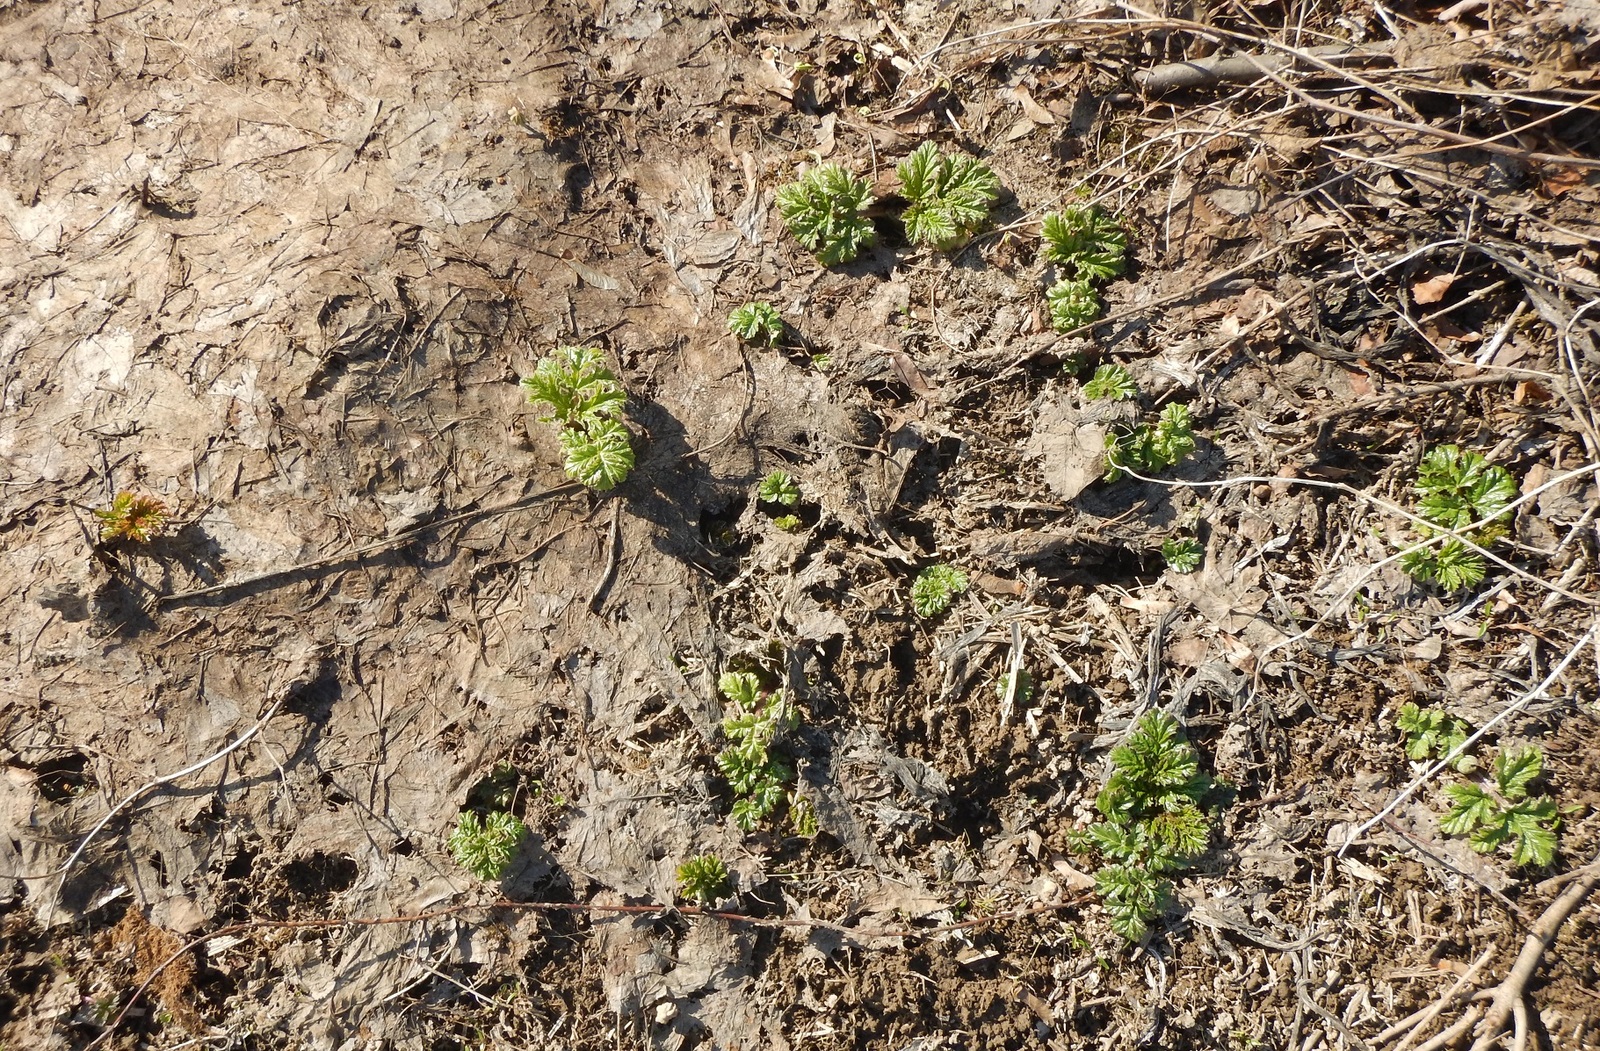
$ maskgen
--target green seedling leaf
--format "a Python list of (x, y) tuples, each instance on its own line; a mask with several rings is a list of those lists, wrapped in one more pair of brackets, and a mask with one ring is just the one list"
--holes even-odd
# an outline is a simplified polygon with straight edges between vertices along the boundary
[(800, 493), (797, 483), (791, 475), (781, 470), (775, 470), (764, 478), (758, 488), (758, 500), (794, 507), (799, 501)]
[(1120, 401), (1136, 399), (1139, 394), (1139, 387), (1133, 375), (1123, 366), (1112, 364), (1106, 364), (1098, 367), (1092, 377), (1083, 387), (1084, 396), (1091, 400), (1103, 400)]
[(454, 859), (481, 881), (500, 879), (528, 830), (521, 820), (507, 812), (491, 812), (484, 818), (475, 811), (466, 811), (459, 818), (457, 827), (449, 838), (448, 846)]
[(1053, 327), (1056, 331), (1067, 332), (1093, 322), (1099, 315), (1101, 307), (1098, 294), (1086, 280), (1063, 279), (1051, 287), (1046, 294)]
[(769, 302), (750, 302), (736, 309), (728, 317), (728, 329), (746, 343), (764, 343), (770, 346), (776, 344), (783, 334), (785, 326), (779, 313)]
[(780, 188), (777, 197), (778, 209), (790, 231), (802, 245), (813, 252), (825, 267), (851, 261), (875, 240), (875, 227), (860, 213), (874, 202), (867, 181), (854, 177), (838, 163), (824, 163), (809, 169), (795, 182)]
[(1125, 270), (1126, 236), (1114, 219), (1092, 206), (1071, 206), (1061, 212), (1046, 215), (1042, 225), (1046, 258), (1050, 261), (1072, 270), (1077, 279), (1085, 282), (1106, 280), (1121, 274)]
[(937, 616), (947, 611), (956, 598), (967, 590), (969, 584), (967, 575), (958, 569), (944, 564), (936, 564), (923, 570), (913, 583), (911, 594), (913, 609), (917, 616), (924, 618)]
[(1162, 542), (1161, 553), (1168, 567), (1178, 574), (1187, 574), (1196, 571), (1202, 563), (1204, 550), (1198, 540), (1190, 538), (1171, 537)]
[(896, 168), (908, 206), (902, 215), (908, 238), (914, 243), (929, 243), (942, 250), (948, 250), (962, 243), (984, 223), (998, 194), (999, 180), (989, 167), (966, 155), (942, 156), (933, 142), (925, 142)]
[(706, 854), (691, 858), (680, 865), (677, 870), (677, 878), (680, 894), (685, 898), (709, 906), (720, 900), (730, 889), (729, 874), (724, 862), (714, 854)]
[(1495, 757), (1492, 768), (1501, 795), (1508, 801), (1514, 802), (1527, 798), (1529, 784), (1539, 776), (1542, 770), (1542, 750), (1530, 745), (1513, 752), (1502, 752)]
[(635, 465), (635, 457), (627, 430), (621, 423), (610, 419), (601, 419), (582, 426), (563, 429), (560, 434), (560, 441), (566, 453), (565, 469), (568, 476), (598, 491), (609, 490), (624, 481)]

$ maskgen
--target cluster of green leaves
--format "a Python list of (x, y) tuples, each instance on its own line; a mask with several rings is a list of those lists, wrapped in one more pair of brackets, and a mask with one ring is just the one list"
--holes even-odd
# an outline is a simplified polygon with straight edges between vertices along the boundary
[[(800, 501), (800, 491), (796, 480), (785, 471), (775, 470), (767, 475), (758, 486), (757, 493), (758, 500), (794, 509)], [(801, 527), (801, 519), (795, 513), (786, 513), (774, 516), (773, 521), (774, 525), (787, 532), (793, 532)]]
[(794, 478), (783, 470), (774, 470), (763, 479), (758, 488), (758, 500), (793, 507), (798, 503), (800, 496), (799, 488)]
[(616, 375), (605, 365), (602, 353), (596, 348), (562, 346), (539, 363), (533, 374), (521, 380), (530, 402), (547, 406), (541, 421), (558, 425), (561, 444), (566, 455), (566, 475), (594, 489), (604, 491), (622, 483), (634, 467), (635, 459), (628, 432), (620, 419), (627, 395)]
[(1197, 752), (1182, 738), (1176, 720), (1162, 711), (1150, 711), (1140, 718), (1126, 742), (1111, 753), (1113, 771), (1095, 801), (1104, 819), (1073, 838), (1075, 847), (1098, 852), (1104, 862), (1096, 874), (1096, 888), (1115, 929), (1129, 940), (1138, 940), (1172, 899), (1168, 876), (1182, 869), (1203, 853), (1209, 843), (1211, 820), (1200, 806), (1213, 784), (1200, 770)]
[(496, 880), (503, 874), (528, 830), (521, 820), (508, 811), (493, 811), (483, 814), (476, 810), (467, 810), (462, 813), (448, 841), (449, 850), (456, 861), (480, 880)]
[[(1438, 708), (1424, 709), (1408, 701), (1401, 708), (1396, 718), (1396, 726), (1405, 736), (1405, 752), (1410, 759), (1423, 761), (1447, 755), (1466, 742), (1470, 732), (1468, 723)], [(1450, 762), (1451, 768), (1462, 774), (1477, 768), (1477, 759), (1463, 751)]]
[(691, 858), (680, 865), (676, 873), (680, 893), (684, 898), (699, 902), (703, 906), (713, 905), (728, 892), (730, 885), (728, 869), (723, 861), (714, 854), (705, 854)]
[(816, 817), (809, 804), (790, 789), (796, 779), (793, 765), (781, 753), (781, 737), (799, 727), (798, 711), (780, 689), (763, 694), (757, 675), (745, 672), (729, 672), (720, 677), (719, 689), (731, 706), (722, 726), (729, 745), (715, 759), (736, 797), (732, 810), (736, 822), (743, 830), (752, 831), (788, 801), (791, 824), (798, 835), (815, 835)]
[(159, 534), (166, 523), (167, 513), (164, 503), (156, 498), (119, 491), (108, 509), (94, 509), (94, 514), (100, 521), (100, 540), (108, 544), (124, 540), (142, 544), (147, 543)]
[(870, 220), (860, 213), (875, 202), (866, 180), (855, 177), (839, 163), (823, 163), (810, 168), (795, 181), (780, 188), (777, 197), (778, 211), (792, 234), (826, 266), (851, 261), (875, 240), (875, 230)]
[(1085, 397), (1091, 400), (1103, 400), (1121, 401), (1136, 399), (1140, 392), (1137, 382), (1129, 370), (1122, 366), (1114, 364), (1103, 364), (1097, 368), (1090, 380), (1084, 384), (1083, 391)]
[(1198, 539), (1173, 536), (1163, 541), (1161, 548), (1161, 553), (1168, 567), (1178, 574), (1192, 573), (1198, 569), (1203, 559), (1204, 550)]
[(1127, 238), (1117, 221), (1095, 206), (1070, 206), (1061, 212), (1046, 215), (1043, 224), (1046, 258), (1062, 270), (1062, 276), (1047, 292), (1047, 300), (1054, 327), (1059, 331), (1068, 331), (1090, 323), (1099, 315), (1101, 303), (1094, 284), (1121, 275), (1126, 267)]
[[(1506, 534), (1509, 515), (1507, 507), (1516, 497), (1516, 482), (1505, 468), (1489, 465), (1480, 454), (1444, 444), (1428, 451), (1419, 467), (1415, 489), (1419, 496), (1418, 514), (1440, 530), (1424, 526), (1421, 530), (1424, 540), (1438, 536), (1441, 529), (1455, 532), (1484, 548)], [(1449, 592), (1481, 583), (1486, 574), (1485, 558), (1455, 536), (1434, 544), (1412, 547), (1401, 558), (1402, 569), (1418, 580), (1435, 583)]]
[(1150, 475), (1181, 462), (1196, 449), (1189, 410), (1186, 405), (1175, 403), (1165, 407), (1154, 425), (1143, 423), (1135, 427), (1115, 429), (1106, 436), (1107, 464), (1106, 481), (1115, 481), (1122, 477), (1124, 468), (1142, 475)]
[(902, 215), (907, 234), (913, 243), (929, 243), (942, 250), (954, 248), (971, 236), (986, 219), (999, 191), (999, 179), (989, 167), (976, 159), (963, 154), (945, 155), (930, 141), (922, 143), (896, 170), (908, 205)]
[(1514, 751), (1501, 751), (1491, 762), (1492, 781), (1485, 783), (1471, 781), (1447, 785), (1444, 790), (1450, 805), (1440, 827), (1449, 835), (1466, 835), (1472, 848), (1479, 853), (1492, 853), (1505, 843), (1511, 846), (1514, 865), (1545, 867), (1553, 861), (1557, 845), (1558, 808), (1550, 796), (1530, 796), (1529, 787), (1542, 771), (1543, 757), (1540, 748), (1530, 745)]
[(962, 571), (946, 564), (936, 564), (921, 571), (913, 583), (911, 593), (913, 609), (917, 616), (924, 618), (935, 617), (947, 611), (956, 597), (964, 593), (969, 585), (968, 576)]
[(776, 308), (764, 301), (756, 301), (745, 304), (731, 312), (728, 321), (728, 329), (740, 339), (748, 343), (764, 343), (770, 346), (776, 344), (784, 332), (784, 323)]

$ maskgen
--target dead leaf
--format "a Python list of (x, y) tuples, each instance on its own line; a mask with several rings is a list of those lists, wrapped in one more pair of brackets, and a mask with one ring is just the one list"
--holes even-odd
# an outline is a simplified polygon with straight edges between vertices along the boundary
[(1455, 280), (1453, 275), (1440, 275), (1415, 283), (1412, 287), (1412, 291), (1414, 302), (1419, 305), (1427, 305), (1440, 302)]
[(1538, 178), (1541, 195), (1550, 198), (1555, 198), (1584, 185), (1590, 176), (1587, 169), (1559, 167), (1551, 167), (1540, 172)]
[(1011, 97), (1019, 103), (1023, 112), (1028, 119), (1039, 125), (1052, 125), (1056, 123), (1056, 118), (1051, 112), (1036, 102), (1026, 87), (1020, 84), (1010, 90)]

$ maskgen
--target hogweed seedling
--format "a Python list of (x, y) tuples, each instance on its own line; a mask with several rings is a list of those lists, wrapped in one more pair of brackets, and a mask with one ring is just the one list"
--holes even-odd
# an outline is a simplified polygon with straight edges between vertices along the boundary
[(636, 463), (628, 431), (619, 420), (627, 395), (616, 375), (606, 366), (600, 350), (586, 347), (561, 347), (541, 361), (533, 373), (520, 382), (532, 403), (547, 406), (540, 420), (560, 427), (559, 438), (566, 456), (566, 475), (598, 491), (608, 490), (624, 481)]
[(1518, 750), (1498, 753), (1491, 763), (1492, 780), (1486, 784), (1469, 782), (1447, 785), (1444, 790), (1451, 805), (1440, 826), (1449, 835), (1466, 835), (1472, 848), (1479, 853), (1492, 853), (1502, 845), (1510, 843), (1514, 865), (1544, 867), (1551, 864), (1557, 847), (1558, 807), (1550, 796), (1529, 796), (1530, 785), (1542, 773), (1543, 755), (1539, 747), (1530, 745)]
[(1121, 428), (1108, 433), (1105, 440), (1107, 455), (1106, 481), (1116, 481), (1122, 477), (1124, 468), (1142, 475), (1150, 475), (1181, 462), (1194, 452), (1196, 445), (1192, 429), (1192, 421), (1187, 405), (1175, 403), (1165, 407), (1155, 426), (1145, 423), (1133, 428)]
[(715, 759), (736, 797), (732, 810), (736, 823), (746, 831), (752, 831), (783, 804), (796, 775), (793, 767), (776, 750), (777, 739), (799, 726), (798, 712), (779, 689), (763, 695), (758, 678), (752, 673), (730, 672), (719, 678), (719, 689), (731, 705), (722, 725), (729, 744)]
[(728, 321), (728, 329), (740, 339), (748, 343), (764, 343), (770, 346), (776, 344), (784, 332), (784, 323), (776, 308), (769, 303), (757, 301), (745, 304), (731, 312)]
[(487, 881), (501, 878), (527, 831), (522, 821), (509, 812), (495, 810), (482, 817), (476, 810), (463, 812), (447, 844), (455, 860), (479, 879)]
[(108, 509), (97, 509), (92, 512), (100, 521), (100, 541), (109, 544), (124, 540), (140, 544), (148, 543), (160, 534), (166, 523), (167, 511), (163, 502), (153, 497), (119, 491)]
[(794, 507), (800, 499), (800, 491), (794, 478), (783, 470), (774, 470), (763, 479), (758, 488), (757, 494), (759, 500)]
[(908, 204), (902, 216), (908, 238), (914, 243), (929, 243), (942, 250), (952, 249), (967, 240), (986, 220), (999, 191), (999, 180), (989, 167), (976, 159), (962, 154), (942, 155), (933, 142), (925, 142), (895, 168)]
[(1199, 541), (1193, 538), (1171, 537), (1162, 542), (1161, 553), (1168, 567), (1178, 574), (1187, 574), (1196, 571), (1202, 563), (1204, 550)]
[(724, 897), (730, 889), (729, 872), (724, 862), (714, 854), (704, 854), (689, 859), (678, 866), (676, 874), (679, 891), (682, 897), (698, 902), (704, 906), (711, 906)]
[(1103, 400), (1120, 401), (1136, 399), (1140, 393), (1137, 382), (1129, 370), (1122, 366), (1114, 364), (1103, 364), (1097, 368), (1090, 380), (1084, 384), (1083, 391), (1085, 397), (1091, 400)]
[(1070, 268), (1078, 280), (1085, 283), (1106, 280), (1124, 273), (1127, 238), (1117, 221), (1094, 206), (1068, 206), (1062, 212), (1045, 215), (1042, 226), (1046, 259), (1064, 268)]
[[(1030, 672), (1020, 669), (1014, 699), (1017, 704), (1027, 704), (1032, 700), (1034, 693), (1034, 682)], [(996, 689), (998, 697), (1003, 703), (1010, 689), (1011, 673), (1006, 672), (997, 680)]]
[(775, 527), (782, 531), (791, 533), (799, 531), (804, 523), (797, 515), (786, 514), (777, 517), (772, 520)]
[(1093, 322), (1099, 316), (1101, 304), (1098, 294), (1086, 280), (1063, 279), (1048, 289), (1046, 295), (1053, 328), (1059, 332), (1067, 332)]
[(1129, 940), (1138, 940), (1171, 899), (1171, 885), (1167, 876), (1184, 868), (1207, 849), (1212, 823), (1200, 805), (1213, 783), (1200, 771), (1197, 752), (1182, 738), (1176, 720), (1162, 711), (1150, 711), (1139, 719), (1126, 742), (1111, 753), (1113, 771), (1095, 801), (1104, 819), (1072, 837), (1077, 849), (1097, 851), (1105, 861), (1096, 874), (1096, 888), (1115, 929)]
[[(1468, 723), (1438, 708), (1423, 709), (1414, 703), (1406, 702), (1396, 715), (1396, 726), (1405, 736), (1405, 753), (1411, 760), (1424, 761), (1447, 755), (1466, 742), (1471, 729)], [(1458, 772), (1466, 773), (1476, 768), (1477, 760), (1465, 752), (1455, 755), (1449, 766)]]
[(921, 571), (913, 583), (911, 591), (912, 607), (917, 616), (924, 618), (935, 617), (947, 611), (957, 597), (967, 590), (969, 583), (967, 575), (960, 570), (945, 564), (936, 564)]
[(777, 197), (778, 210), (790, 231), (802, 245), (813, 252), (825, 267), (856, 259), (860, 251), (874, 242), (876, 232), (870, 220), (860, 214), (875, 201), (865, 180), (855, 177), (838, 163), (823, 163), (810, 168), (795, 181), (780, 188)]
[[(1419, 498), (1418, 514), (1432, 525), (1418, 527), (1424, 539), (1438, 536), (1441, 529), (1457, 532), (1484, 548), (1507, 533), (1508, 506), (1517, 496), (1516, 482), (1506, 469), (1488, 464), (1480, 454), (1444, 444), (1429, 451), (1420, 463), (1415, 488)], [(1454, 536), (1436, 544), (1412, 547), (1401, 556), (1401, 567), (1415, 579), (1436, 584), (1448, 592), (1474, 586), (1485, 578), (1487, 567), (1483, 556)]]

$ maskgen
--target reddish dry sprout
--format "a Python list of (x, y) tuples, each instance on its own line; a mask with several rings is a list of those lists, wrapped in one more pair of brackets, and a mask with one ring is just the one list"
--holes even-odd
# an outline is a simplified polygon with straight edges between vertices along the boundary
[(101, 523), (101, 542), (108, 543), (127, 540), (142, 544), (147, 543), (161, 531), (166, 521), (167, 511), (163, 502), (153, 497), (123, 492), (117, 494), (109, 509), (93, 511)]

